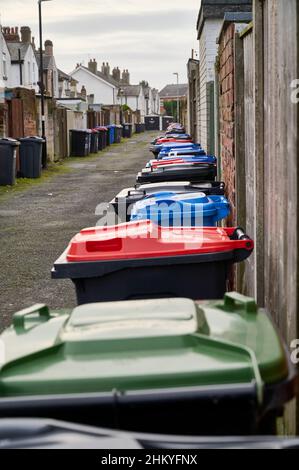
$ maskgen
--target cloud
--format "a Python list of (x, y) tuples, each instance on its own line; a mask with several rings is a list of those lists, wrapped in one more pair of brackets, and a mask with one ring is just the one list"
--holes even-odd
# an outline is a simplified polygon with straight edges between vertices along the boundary
[(142, 13), (126, 14), (122, 15), (108, 14), (101, 15), (87, 14), (79, 16), (73, 16), (57, 22), (47, 22), (46, 28), (47, 34), (75, 34), (83, 36), (86, 38), (95, 34), (95, 31), (99, 35), (112, 32), (118, 34), (121, 32), (124, 34), (134, 33), (136, 35), (141, 32), (148, 32), (154, 35), (165, 30), (175, 32), (178, 36), (178, 41), (182, 32), (194, 24), (194, 17), (193, 12), (187, 11), (161, 11), (144, 14)]
[[(77, 62), (88, 62), (89, 58), (96, 57), (99, 63), (105, 60), (110, 62), (112, 66), (118, 65), (123, 68), (130, 68), (132, 82), (137, 82), (142, 79), (148, 80), (154, 86), (161, 88), (166, 83), (174, 80), (172, 73), (176, 71), (180, 72), (182, 82), (186, 80), (186, 64), (192, 48), (197, 48), (196, 35), (196, 21), (199, 8), (199, 0), (176, 0), (153, 0), (149, 2), (138, 0), (53, 0), (43, 4), (44, 39), (49, 38), (53, 40), (56, 60), (60, 68), (68, 72), (72, 70)], [(14, 26), (29, 25), (32, 29), (34, 35), (38, 40), (38, 13), (36, 0), (0, 0), (0, 13), (2, 13), (2, 24)]]

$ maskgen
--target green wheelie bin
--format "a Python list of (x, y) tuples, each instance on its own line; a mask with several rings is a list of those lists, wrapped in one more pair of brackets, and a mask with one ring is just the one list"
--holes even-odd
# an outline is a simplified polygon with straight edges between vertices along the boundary
[(284, 406), (296, 393), (297, 377), (284, 346), (270, 318), (264, 310), (258, 309), (254, 301), (235, 293), (228, 293), (223, 300), (196, 303), (188, 299), (157, 299), (88, 304), (69, 310), (51, 312), (45, 305), (37, 305), (15, 314), (12, 325), (0, 337), (3, 354), (0, 369), (0, 418), (43, 417), (132, 431), (184, 435), (203, 435), (207, 436), (273, 434), (277, 417), (283, 412)]

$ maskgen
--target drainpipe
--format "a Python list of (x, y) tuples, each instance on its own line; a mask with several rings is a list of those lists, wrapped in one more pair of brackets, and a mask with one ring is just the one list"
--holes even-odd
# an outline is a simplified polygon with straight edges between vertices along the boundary
[(20, 79), (20, 84), (22, 87), (23, 83), (23, 79), (22, 66), (21, 55), (21, 51), (22, 50), (18, 49), (18, 57), (19, 63)]

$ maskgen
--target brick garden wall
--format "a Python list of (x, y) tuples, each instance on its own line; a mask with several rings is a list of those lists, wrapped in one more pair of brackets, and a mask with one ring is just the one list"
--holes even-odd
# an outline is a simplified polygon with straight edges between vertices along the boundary
[(228, 220), (228, 225), (236, 225), (236, 199), (235, 176), (235, 142), (234, 140), (235, 126), (234, 91), (234, 40), (235, 26), (232, 22), (223, 31), (220, 39), (218, 65), (219, 63), (219, 110), (220, 132), (221, 166), (222, 164), (222, 179), (226, 182), (227, 194), (232, 207), (232, 213)]

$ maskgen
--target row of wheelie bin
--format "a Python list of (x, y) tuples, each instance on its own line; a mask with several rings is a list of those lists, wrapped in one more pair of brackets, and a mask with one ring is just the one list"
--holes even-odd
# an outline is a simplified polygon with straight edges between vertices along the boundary
[[(96, 153), (103, 150), (108, 146), (121, 143), (122, 137), (131, 138), (133, 133), (133, 124), (125, 124), (123, 125), (119, 125), (97, 126), (93, 129), (85, 129), (81, 130), (75, 129), (70, 130), (71, 156), (85, 157), (91, 153)], [(142, 132), (139, 127), (136, 126), (136, 133)]]
[(87, 156), (91, 153), (97, 153), (105, 149), (106, 147), (116, 143), (120, 143), (122, 136), (122, 131), (123, 127), (118, 125), (109, 125), (107, 126), (97, 126), (93, 129), (85, 129), (81, 130), (75, 129), (70, 130), (70, 141), (71, 149), (70, 153), (72, 157), (73, 156), (83, 157)]
[(97, 153), (105, 149), (110, 144), (109, 135), (109, 131), (107, 127), (102, 126), (98, 126), (93, 129), (74, 129), (70, 130), (70, 155), (77, 157), (83, 157), (87, 156), (91, 153)]
[(141, 123), (138, 123), (134, 125), (130, 123), (127, 123), (123, 124), (123, 137), (126, 138), (131, 138), (133, 134), (134, 129), (135, 127), (135, 133), (138, 134), (145, 132), (145, 124)]
[[(31, 178), (40, 178), (42, 170), (42, 155), (44, 140), (36, 136), (31, 136), (19, 139), (5, 138), (0, 139), (0, 185), (15, 185), (16, 177)], [(103, 150), (110, 145), (121, 142), (122, 137), (132, 137), (133, 127), (132, 123), (123, 125), (96, 126), (94, 129), (70, 129), (70, 156), (83, 157)], [(143, 124), (136, 124), (136, 134), (145, 131)], [(19, 164), (17, 164), (17, 155), (19, 147)]]
[[(32, 137), (19, 138), (18, 140), (10, 138), (4, 138), (0, 139), (0, 185), (4, 186), (9, 185), (15, 185), (16, 177), (29, 178), (37, 178), (41, 176), (42, 166), (42, 158), (43, 144), (45, 141), (39, 137), (34, 136)], [(19, 164), (17, 168), (17, 152), (19, 149)]]
[[(295, 395), (298, 385), (297, 376), (284, 344), (267, 312), (259, 308), (254, 300), (233, 292), (227, 292), (227, 283), (231, 267), (248, 259), (254, 250), (254, 241), (239, 227), (226, 228), (218, 223), (229, 214), (229, 202), (225, 195), (225, 184), (216, 180), (217, 172), (206, 181), (204, 173), (196, 172), (198, 162), (166, 163), (165, 175), (172, 165), (176, 167), (171, 179), (140, 181), (138, 174), (135, 186), (121, 190), (108, 205), (106, 225), (83, 229), (72, 238), (65, 250), (53, 265), (52, 279), (72, 280), (76, 293), (77, 305), (74, 309), (54, 310), (40, 304), (14, 314), (12, 325), (0, 337), (6, 351), (4, 363), (0, 365), (0, 417), (42, 417), (134, 432), (171, 435), (190, 436), (243, 436), (276, 433), (276, 418), (282, 415), (285, 406)], [(186, 165), (197, 174), (188, 180), (177, 178)], [(158, 208), (155, 219), (148, 209), (149, 205)], [(159, 167), (151, 163), (151, 173), (160, 172)], [(183, 223), (186, 213), (190, 216), (188, 223)], [(167, 223), (167, 213), (171, 213), (171, 222)]]

